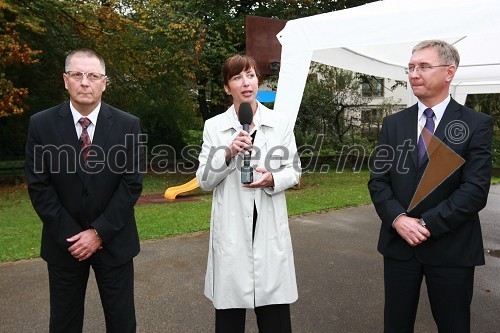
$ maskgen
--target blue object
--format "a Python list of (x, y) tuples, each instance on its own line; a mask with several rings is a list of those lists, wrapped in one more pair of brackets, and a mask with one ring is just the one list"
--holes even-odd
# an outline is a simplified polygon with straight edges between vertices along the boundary
[(275, 102), (276, 96), (276, 92), (272, 91), (258, 91), (257, 95), (256, 97), (258, 101), (262, 103)]

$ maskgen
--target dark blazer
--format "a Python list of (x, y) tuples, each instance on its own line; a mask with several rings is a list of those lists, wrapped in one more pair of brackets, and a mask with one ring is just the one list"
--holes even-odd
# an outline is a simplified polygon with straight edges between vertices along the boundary
[(89, 260), (93, 263), (100, 263), (110, 266), (118, 266), (128, 261), (139, 253), (140, 245), (134, 214), (134, 206), (142, 190), (142, 176), (141, 169), (144, 155), (140, 143), (140, 122), (138, 118), (115, 108), (105, 103), (101, 104), (92, 144), (92, 149), (89, 159), (89, 166), (85, 171), (80, 162), (80, 146), (68, 102), (31, 116), (26, 147), (26, 162), (25, 175), (32, 204), (43, 223), (41, 246), (41, 256), (49, 263), (72, 268), (81, 264), (67, 250), (70, 245), (66, 239), (86, 229), (93, 228), (97, 230), (103, 242), (103, 249), (97, 251)]
[[(378, 250), (385, 256), (404, 261), (414, 256), (423, 264), (443, 266), (472, 266), (481, 265), (485, 263), (480, 223), (478, 212), (486, 205), (491, 175), (492, 153), (491, 148), (493, 121), (492, 117), (475, 111), (459, 104), (452, 98), (435, 132), (435, 136), (466, 161), (413, 209), (407, 211), (414, 194), (428, 164), (428, 160), (421, 166), (417, 167), (417, 118), (418, 108), (416, 104), (384, 119), (376, 152), (372, 157), (371, 176), (368, 185), (375, 208), (382, 221), (378, 245)], [(403, 240), (392, 226), (393, 221), (403, 212), (412, 217), (423, 218), (432, 235), (429, 239), (416, 247), (411, 247)], [(447, 163), (447, 156), (434, 151), (431, 155), (431, 159), (436, 159), (441, 163)]]

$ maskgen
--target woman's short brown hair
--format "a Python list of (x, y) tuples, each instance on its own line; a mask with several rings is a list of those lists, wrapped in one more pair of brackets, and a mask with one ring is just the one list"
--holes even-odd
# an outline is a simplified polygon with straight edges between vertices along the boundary
[(224, 85), (228, 85), (230, 78), (240, 73), (245, 70), (245, 71), (253, 68), (260, 83), (260, 74), (259, 74), (256, 62), (251, 56), (243, 55), (236, 55), (227, 59), (224, 64), (222, 68), (222, 73)]

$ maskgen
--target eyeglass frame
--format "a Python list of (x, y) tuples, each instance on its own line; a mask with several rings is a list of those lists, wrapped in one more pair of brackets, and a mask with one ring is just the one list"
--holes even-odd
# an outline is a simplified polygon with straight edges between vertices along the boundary
[[(74, 71), (66, 71), (64, 74), (68, 75), (68, 77), (77, 81), (82, 81), (84, 77), (87, 77), (87, 80), (92, 82), (96, 82), (101, 79), (106, 77), (106, 75), (101, 73), (88, 72)], [(81, 74), (81, 77), (71, 75), (73, 74), (71, 73), (77, 73)], [(95, 75), (95, 78), (92, 76)], [(88, 76), (91, 75), (90, 77)]]
[(413, 66), (412, 68), (408, 67), (405, 68), (405, 72), (406, 74), (410, 74), (414, 72), (415, 71), (420, 72), (426, 72), (427, 70), (439, 67), (443, 67), (454, 66), (453, 64), (445, 64), (441, 65), (421, 65)]

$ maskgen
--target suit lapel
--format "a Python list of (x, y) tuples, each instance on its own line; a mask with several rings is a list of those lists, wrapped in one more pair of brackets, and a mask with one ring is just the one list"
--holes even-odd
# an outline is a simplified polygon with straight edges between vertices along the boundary
[[(451, 99), (447, 107), (446, 108), (442, 118), (439, 123), (439, 124), (434, 133), (434, 136), (442, 142), (446, 144), (447, 138), (447, 133), (446, 133), (448, 125), (455, 120), (459, 119), (462, 116), (461, 107), (454, 99)], [(435, 150), (439, 145), (434, 144), (429, 146), (431, 146), (428, 152), (428, 155), (431, 156)]]
[(461, 105), (457, 103), (454, 99), (451, 99), (445, 111), (441, 120), (440, 121), (438, 126), (435, 131), (434, 135), (439, 139), (444, 142), (446, 139), (446, 129), (450, 122), (460, 118), (462, 114), (461, 109)]
[(96, 126), (93, 139), (92, 144), (100, 147), (104, 149), (110, 133), (113, 124), (111, 120), (112, 114), (110, 110), (108, 105), (102, 102)]
[(418, 169), (418, 155), (417, 142), (418, 144), (417, 137), (417, 130), (418, 118), (417, 120), (418, 112), (418, 108), (417, 103), (408, 109), (407, 113), (404, 118), (404, 123), (403, 125), (405, 129), (405, 139), (411, 139), (409, 147), (414, 147), (416, 148), (410, 151), (410, 155), (416, 169)]
[(62, 142), (71, 146), (75, 154), (75, 158), (68, 158), (68, 171), (72, 170), (76, 170), (82, 181), (85, 179), (85, 173), (81, 167), (79, 162), (81, 147), (79, 140), (77, 136), (74, 121), (70, 110), (69, 101), (61, 106), (59, 112), (59, 116), (57, 120), (58, 124), (57, 123), (62, 138)]

